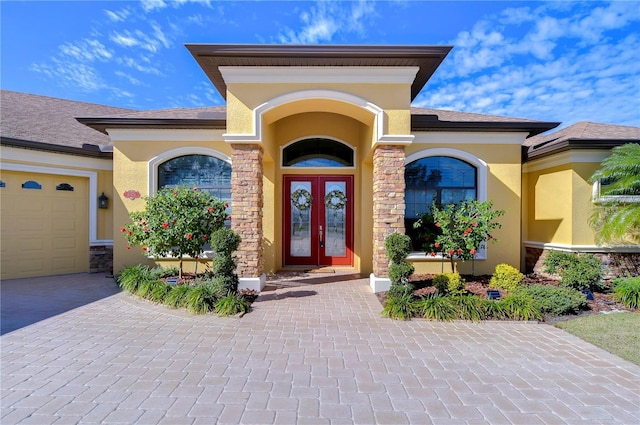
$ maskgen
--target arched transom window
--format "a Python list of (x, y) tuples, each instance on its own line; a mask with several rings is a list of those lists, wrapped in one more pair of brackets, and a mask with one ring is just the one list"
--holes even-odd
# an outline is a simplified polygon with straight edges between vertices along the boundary
[(354, 150), (348, 146), (340, 142), (334, 140), (323, 138), (311, 138), (295, 142), (285, 147), (282, 153), (282, 163), (283, 167), (354, 167)]

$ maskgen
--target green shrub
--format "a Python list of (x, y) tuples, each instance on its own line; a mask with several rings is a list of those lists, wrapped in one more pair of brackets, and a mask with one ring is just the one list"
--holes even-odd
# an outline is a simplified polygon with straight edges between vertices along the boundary
[(605, 288), (601, 283), (604, 272), (603, 267), (599, 259), (594, 254), (580, 254), (576, 262), (567, 266), (567, 268), (562, 271), (560, 285), (578, 290), (591, 289), (596, 289), (601, 290)]
[(414, 271), (414, 265), (404, 261), (399, 263), (392, 263), (389, 267), (389, 272), (388, 270), (389, 278), (393, 285), (403, 285), (407, 283), (410, 277)]
[(135, 294), (142, 298), (148, 298), (155, 287), (161, 284), (164, 285), (166, 284), (160, 280), (143, 280), (138, 286), (137, 290)]
[(153, 284), (150, 290), (147, 295), (147, 298), (151, 301), (158, 303), (163, 303), (166, 296), (171, 290), (171, 286), (167, 284), (161, 280), (156, 280)]
[(212, 249), (218, 255), (230, 256), (238, 249), (241, 239), (239, 235), (233, 231), (227, 228), (223, 228), (214, 232), (211, 236), (211, 241), (210, 241)]
[(189, 285), (183, 284), (173, 286), (167, 294), (164, 299), (164, 304), (171, 308), (182, 308), (186, 307), (186, 296), (190, 289)]
[(459, 273), (455, 272), (453, 273), (445, 273), (436, 275), (433, 280), (433, 284), (441, 295), (447, 294), (458, 295), (465, 293), (465, 282), (462, 278)]
[(520, 290), (533, 298), (536, 302), (542, 314), (556, 315), (557, 316), (561, 315), (576, 314), (589, 307), (584, 294), (574, 289), (544, 285), (533, 285), (524, 287)]
[(418, 314), (425, 319), (443, 321), (450, 321), (457, 318), (457, 313), (456, 308), (452, 302), (451, 297), (443, 296), (437, 293), (426, 297), (421, 298), (415, 302), (415, 309)]
[(212, 272), (215, 278), (219, 279), (218, 282), (225, 285), (224, 293), (230, 292), (236, 294), (239, 280), (235, 271), (237, 267), (233, 252), (237, 250), (241, 241), (240, 236), (230, 229), (223, 228), (218, 230), (212, 234), (211, 241), (212, 248), (216, 255), (213, 260)]
[(186, 295), (186, 306), (189, 312), (196, 314), (204, 314), (213, 311), (217, 300), (215, 292), (211, 285), (204, 284), (200, 284), (190, 288)]
[(229, 316), (234, 315), (240, 313), (247, 313), (250, 309), (250, 304), (245, 298), (241, 296), (236, 294), (228, 293), (227, 295), (220, 298), (216, 301), (215, 306), (215, 312), (220, 316)]
[(640, 308), (640, 276), (635, 277), (619, 278), (613, 279), (613, 295), (616, 299), (627, 307), (636, 309)]
[(484, 306), (484, 300), (474, 295), (458, 295), (450, 297), (451, 301), (459, 319), (464, 320), (479, 321), (486, 318), (486, 310)]
[(522, 281), (524, 276), (519, 270), (512, 266), (507, 264), (498, 264), (490, 281), (490, 288), (502, 289), (508, 292), (514, 291), (522, 285)]
[(497, 300), (493, 300), (485, 299), (482, 305), (485, 311), (485, 319), (491, 319), (502, 320), (508, 318), (505, 308), (504, 304)]
[(560, 275), (562, 271), (570, 264), (576, 263), (577, 259), (575, 254), (568, 252), (551, 250), (547, 252), (546, 258), (542, 261), (545, 268), (545, 272), (552, 274)]
[(507, 318), (518, 320), (538, 320), (542, 318), (542, 315), (536, 302), (529, 294), (519, 291), (509, 295), (498, 302), (504, 311)]
[(387, 295), (382, 313), (381, 314), (386, 317), (397, 320), (405, 320), (410, 319), (413, 315), (415, 310), (413, 297), (411, 292), (401, 293), (402, 289), (401, 287), (397, 294)]
[(601, 262), (594, 254), (576, 254), (552, 250), (548, 252), (547, 256), (543, 262), (546, 273), (558, 274), (562, 277), (560, 284), (565, 287), (572, 288), (577, 290), (592, 289), (602, 290), (606, 288), (602, 283), (602, 279), (604, 272)]
[(392, 285), (386, 295), (388, 297), (402, 297), (407, 295), (412, 296), (414, 289), (410, 283), (408, 284)]
[(385, 240), (385, 246), (388, 258), (391, 262), (396, 264), (404, 262), (406, 258), (411, 251), (412, 245), (410, 237), (406, 235), (398, 233), (394, 233), (389, 235)]
[(130, 267), (125, 268), (120, 274), (117, 279), (119, 286), (125, 291), (131, 293), (137, 293), (138, 285), (145, 280), (149, 280), (147, 278), (149, 271), (149, 267), (147, 266), (138, 264), (138, 265)]

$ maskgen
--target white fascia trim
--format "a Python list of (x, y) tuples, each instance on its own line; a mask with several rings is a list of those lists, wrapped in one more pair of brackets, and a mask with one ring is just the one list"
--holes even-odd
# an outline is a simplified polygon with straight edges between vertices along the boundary
[(416, 152), (406, 157), (405, 161), (405, 165), (415, 161), (426, 157), (439, 156), (444, 156), (456, 158), (464, 161), (476, 167), (478, 173), (477, 180), (477, 196), (479, 201), (487, 201), (488, 171), (488, 165), (486, 162), (472, 154), (458, 149), (448, 148), (431, 148)]
[(90, 246), (113, 246), (113, 240), (95, 240), (90, 242)]
[(609, 245), (605, 246), (589, 245), (578, 245), (540, 242), (536, 241), (523, 241), (524, 247), (528, 247), (540, 249), (546, 249), (570, 252), (581, 252), (604, 253), (640, 253), (640, 245)]
[(100, 159), (96, 158), (52, 152), (48, 152), (2, 146), (1, 153), (2, 160), (19, 161), (26, 162), (39, 163), (63, 167), (76, 167), (110, 171), (113, 170), (113, 162), (111, 158)]
[(258, 292), (262, 291), (266, 285), (266, 274), (263, 273), (261, 276), (255, 278), (239, 277), (238, 290), (246, 289), (250, 290), (254, 290)]
[(89, 179), (89, 241), (90, 245), (97, 240), (97, 218), (98, 210), (97, 206), (98, 190), (98, 173), (95, 171), (89, 171), (69, 169), (10, 163), (0, 163), (0, 170), (37, 173), (43, 174), (71, 176), (80, 177), (84, 177)]
[(274, 98), (260, 105), (253, 110), (253, 127), (251, 133), (244, 133), (238, 134), (226, 133), (222, 135), (224, 139), (227, 143), (234, 143), (260, 144), (262, 141), (262, 116), (270, 110), (285, 104), (302, 100), (317, 99), (333, 100), (347, 103), (366, 110), (374, 116), (374, 140), (380, 143), (387, 144), (410, 144), (413, 140), (414, 135), (390, 135), (384, 134), (385, 122), (385, 115), (383, 109), (365, 99), (351, 94), (333, 90), (319, 90), (305, 90), (288, 93)]
[(410, 67), (325, 67), (304, 66), (296, 67), (268, 66), (247, 67), (239, 66), (222, 66), (218, 68), (227, 84), (240, 83), (264, 83), (268, 84), (279, 83), (364, 83), (379, 84), (383, 83), (392, 84), (413, 84), (419, 68), (414, 66)]
[(224, 141), (223, 134), (225, 130), (217, 129), (124, 129), (112, 128), (107, 130), (110, 137), (113, 142), (120, 141), (142, 141), (165, 142), (201, 142)]
[(577, 151), (569, 151), (561, 152), (557, 154), (538, 159), (533, 160), (524, 164), (523, 169), (524, 172), (531, 172), (538, 171), (572, 163), (600, 163), (609, 155), (610, 151), (596, 150), (581, 150)]
[(370, 287), (374, 293), (380, 292), (384, 292), (389, 290), (391, 286), (391, 282), (389, 278), (381, 277), (376, 277), (372, 272), (370, 275)]
[(413, 143), (420, 144), (486, 144), (509, 145), (516, 145), (521, 146), (525, 139), (528, 133), (524, 132), (470, 132), (430, 131), (428, 132), (414, 132), (415, 138)]
[(228, 156), (219, 152), (219, 151), (208, 148), (197, 146), (186, 146), (165, 151), (148, 161), (148, 178), (149, 182), (148, 191), (149, 196), (154, 195), (157, 191), (157, 169), (158, 165), (170, 159), (186, 155), (203, 155), (217, 158), (231, 164), (231, 158)]

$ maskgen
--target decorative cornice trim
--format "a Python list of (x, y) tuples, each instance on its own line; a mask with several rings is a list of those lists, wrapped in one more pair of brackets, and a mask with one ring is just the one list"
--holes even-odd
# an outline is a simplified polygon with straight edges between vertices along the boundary
[(329, 67), (306, 66), (294, 67), (270, 66), (254, 66), (250, 67), (234, 66), (220, 66), (219, 69), (224, 79), (227, 84), (238, 83), (348, 83), (372, 83), (379, 84), (383, 83), (412, 85), (419, 70), (418, 66), (402, 67), (371, 67), (357, 66), (347, 67), (343, 66)]
[(203, 142), (220, 141), (224, 140), (223, 134), (225, 130), (219, 129), (169, 129), (131, 128), (132, 129), (114, 128), (108, 128), (107, 131), (110, 137), (113, 142), (122, 141), (154, 141), (161, 142), (168, 141), (191, 142)]
[(572, 163), (599, 163), (607, 157), (610, 151), (596, 150), (580, 150), (578, 151), (565, 151), (538, 159), (534, 159), (528, 162), (523, 165), (523, 170), (525, 173), (543, 170)]

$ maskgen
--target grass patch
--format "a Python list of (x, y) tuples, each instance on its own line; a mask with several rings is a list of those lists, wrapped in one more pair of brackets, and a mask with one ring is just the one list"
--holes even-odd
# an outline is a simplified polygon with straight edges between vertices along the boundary
[(611, 314), (602, 314), (589, 316), (567, 321), (556, 324), (556, 326), (578, 337), (603, 349), (635, 364), (640, 366), (640, 334), (637, 329), (640, 328), (640, 314), (636, 313), (613, 313)]

